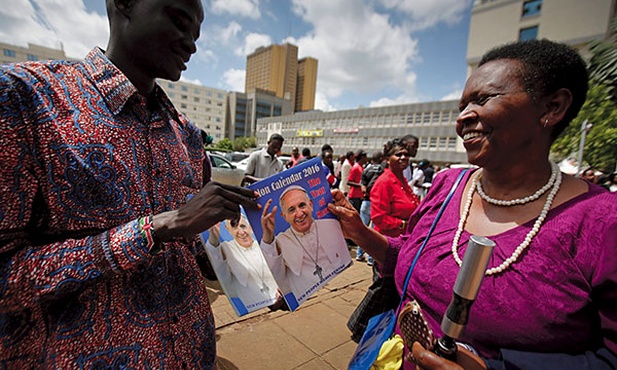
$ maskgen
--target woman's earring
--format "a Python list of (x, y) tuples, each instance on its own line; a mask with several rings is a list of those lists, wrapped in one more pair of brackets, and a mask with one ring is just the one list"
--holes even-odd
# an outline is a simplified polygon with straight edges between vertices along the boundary
[(547, 118), (544, 123), (543, 127), (545, 128), (547, 127), (549, 123), (549, 119)]

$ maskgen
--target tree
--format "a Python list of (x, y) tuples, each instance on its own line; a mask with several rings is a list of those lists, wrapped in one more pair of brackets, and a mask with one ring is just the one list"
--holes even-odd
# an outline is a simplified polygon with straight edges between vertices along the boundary
[(239, 151), (243, 151), (248, 148), (252, 148), (256, 147), (256, 141), (255, 137), (236, 137), (233, 142), (233, 146), (234, 150)]
[(590, 49), (592, 56), (589, 62), (589, 70), (591, 79), (599, 83), (607, 85), (607, 91), (613, 101), (617, 103), (617, 15), (612, 20), (610, 26), (610, 36), (605, 40), (598, 40), (591, 43)]
[(570, 124), (552, 146), (552, 154), (559, 159), (576, 156), (579, 149), (582, 122), (587, 119), (593, 126), (586, 136), (583, 161), (588, 163), (593, 168), (608, 173), (615, 171), (617, 158), (617, 102), (612, 100), (608, 96), (608, 87), (599, 83), (591, 82), (586, 101), (578, 115)]
[(221, 140), (214, 145), (214, 148), (219, 149), (221, 149), (225, 151), (231, 151), (233, 150), (233, 146), (231, 141), (229, 138), (225, 138)]

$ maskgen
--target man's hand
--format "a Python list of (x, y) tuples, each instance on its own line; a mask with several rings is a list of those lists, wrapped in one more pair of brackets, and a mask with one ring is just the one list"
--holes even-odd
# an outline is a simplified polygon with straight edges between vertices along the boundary
[(457, 354), (457, 361), (453, 362), (445, 359), (432, 352), (425, 349), (418, 342), (414, 342), (412, 348), (413, 359), (420, 369), (433, 370), (487, 370), (486, 365), (482, 359), (468, 350), (458, 345)]
[(157, 241), (166, 241), (176, 237), (191, 237), (208, 229), (220, 222), (227, 219), (240, 219), (240, 205), (246, 208), (258, 209), (259, 205), (254, 201), (258, 194), (251, 190), (239, 187), (209, 181), (201, 190), (179, 209), (159, 214), (153, 217), (153, 224)]
[(261, 223), (263, 232), (262, 241), (270, 245), (274, 240), (275, 217), (277, 208), (277, 206), (273, 207), (271, 212), (269, 212), (269, 208), (272, 202), (272, 199), (269, 199), (266, 203), (263, 209), (261, 219)]

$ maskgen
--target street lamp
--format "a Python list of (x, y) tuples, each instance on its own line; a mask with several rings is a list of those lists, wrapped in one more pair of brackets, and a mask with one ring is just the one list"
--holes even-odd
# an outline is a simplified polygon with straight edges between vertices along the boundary
[(581, 172), (583, 157), (584, 146), (587, 132), (592, 128), (593, 124), (589, 123), (588, 124), (588, 120), (584, 120), (582, 123), (581, 128), (581, 137), (579, 146), (578, 159), (578, 163), (577, 176), (580, 176)]

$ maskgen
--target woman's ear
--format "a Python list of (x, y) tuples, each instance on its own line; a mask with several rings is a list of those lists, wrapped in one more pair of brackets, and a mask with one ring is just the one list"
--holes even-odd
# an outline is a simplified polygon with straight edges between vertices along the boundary
[(546, 97), (546, 112), (541, 119), (541, 124), (546, 127), (549, 127), (561, 122), (572, 103), (572, 94), (570, 90), (565, 88), (562, 88)]

